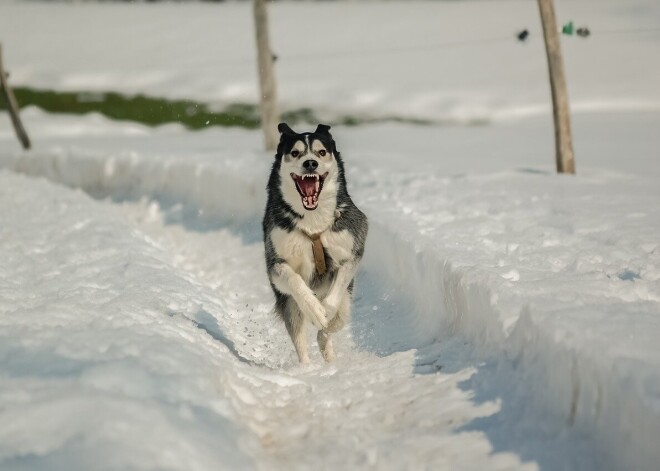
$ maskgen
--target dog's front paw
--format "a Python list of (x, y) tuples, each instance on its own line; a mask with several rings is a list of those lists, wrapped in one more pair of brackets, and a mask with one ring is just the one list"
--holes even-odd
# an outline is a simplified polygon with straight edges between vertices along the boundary
[(345, 321), (341, 316), (337, 315), (335, 315), (328, 323), (328, 325), (325, 331), (325, 332), (330, 333), (334, 333), (340, 330), (344, 327), (345, 323)]
[(334, 299), (330, 297), (327, 297), (323, 300), (322, 305), (325, 310), (325, 314), (328, 320), (333, 319), (336, 315), (339, 306), (339, 302)]
[(300, 306), (303, 313), (307, 315), (312, 323), (314, 324), (317, 329), (322, 330), (326, 329), (328, 325), (328, 320), (326, 316), (326, 310), (319, 300), (316, 297), (312, 296), (307, 298), (303, 304), (303, 306)]

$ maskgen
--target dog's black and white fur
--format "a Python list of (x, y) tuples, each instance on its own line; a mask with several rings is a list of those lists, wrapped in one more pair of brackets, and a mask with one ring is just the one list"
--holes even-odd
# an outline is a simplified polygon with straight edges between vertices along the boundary
[[(284, 122), (277, 127), (281, 135), (267, 187), (268, 197), (263, 224), (266, 261), (269, 279), (276, 298), (275, 310), (285, 323), (301, 363), (309, 363), (306, 332), (306, 326), (311, 322), (318, 330), (317, 339), (321, 353), (326, 361), (333, 361), (334, 355), (330, 334), (342, 328), (350, 316), (354, 278), (364, 250), (368, 227), (366, 216), (355, 206), (347, 191), (343, 162), (327, 125), (319, 124), (314, 132), (296, 133)], [(311, 235), (319, 235), (321, 239), (327, 271), (322, 276), (318, 273), (313, 254)]]

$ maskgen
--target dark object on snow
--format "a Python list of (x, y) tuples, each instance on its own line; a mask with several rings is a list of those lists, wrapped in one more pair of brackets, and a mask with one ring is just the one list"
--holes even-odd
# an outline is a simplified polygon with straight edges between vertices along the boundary
[(529, 31), (526, 29), (524, 29), (516, 35), (518, 40), (521, 42), (525, 42), (526, 40), (529, 36)]
[(0, 44), (0, 97), (3, 97), (5, 102), (16, 134), (24, 149), (30, 149), (31, 145), (28, 135), (20, 119), (19, 112), (19, 108), (14, 94), (8, 83), (8, 73), (4, 71), (2, 60), (2, 48)]
[(590, 30), (585, 26), (584, 26), (577, 29), (576, 32), (577, 35), (583, 38), (588, 38), (586, 37), (590, 36)]

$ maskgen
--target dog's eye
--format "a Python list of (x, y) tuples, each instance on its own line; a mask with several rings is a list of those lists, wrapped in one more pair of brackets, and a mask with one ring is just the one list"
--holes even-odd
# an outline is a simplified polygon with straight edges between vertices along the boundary
[(294, 150), (290, 152), (291, 156), (295, 158), (299, 156), (300, 154), (301, 153), (297, 150)]
[(318, 152), (319, 156), (323, 157), (325, 156), (327, 152), (325, 150), (321, 150)]

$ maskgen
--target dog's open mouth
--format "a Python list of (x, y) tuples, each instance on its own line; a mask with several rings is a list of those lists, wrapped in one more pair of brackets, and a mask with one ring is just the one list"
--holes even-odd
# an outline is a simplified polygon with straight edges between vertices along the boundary
[(301, 197), (303, 205), (307, 210), (313, 210), (317, 208), (319, 196), (322, 190), (324, 181), (328, 174), (328, 171), (324, 175), (310, 174), (297, 175), (293, 173), (290, 174), (294, 181), (297, 189)]

